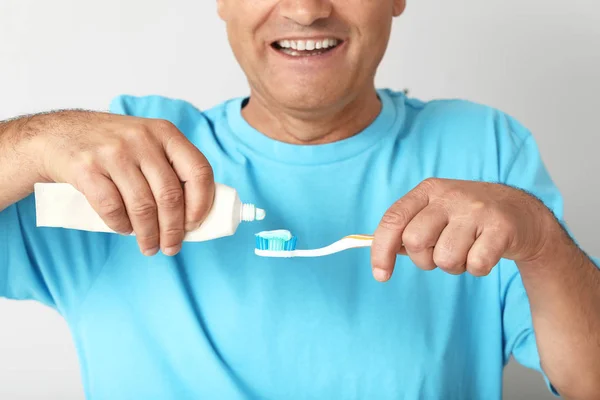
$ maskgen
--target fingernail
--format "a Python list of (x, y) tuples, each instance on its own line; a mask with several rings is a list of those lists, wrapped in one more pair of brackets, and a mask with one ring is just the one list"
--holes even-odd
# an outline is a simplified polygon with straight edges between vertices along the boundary
[(168, 256), (172, 256), (176, 254), (180, 249), (182, 247), (179, 245), (174, 246), (168, 247), (163, 250), (163, 254), (164, 254)]
[(382, 282), (387, 281), (390, 277), (390, 276), (389, 272), (383, 269), (378, 268), (374, 268), (373, 271), (373, 275), (376, 280)]
[(188, 232), (194, 231), (200, 227), (200, 223), (194, 222), (196, 223), (187, 223), (185, 227), (185, 230)]
[(156, 248), (150, 249), (143, 251), (143, 254), (146, 256), (152, 256), (156, 254), (159, 250), (159, 249), (157, 246)]

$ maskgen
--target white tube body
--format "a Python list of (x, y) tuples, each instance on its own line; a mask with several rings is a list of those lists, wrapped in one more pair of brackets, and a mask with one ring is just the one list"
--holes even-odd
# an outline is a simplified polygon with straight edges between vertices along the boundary
[(216, 183), (215, 188), (215, 195), (213, 205), (206, 219), (198, 229), (187, 233), (184, 239), (186, 241), (192, 241), (196, 242), (209, 240), (232, 235), (235, 233), (242, 219), (242, 203), (236, 190), (228, 186)]
[[(36, 183), (34, 187), (36, 210), (36, 226), (41, 227), (53, 227), (98, 232), (115, 233), (115, 231), (108, 227), (84, 196), (71, 185), (64, 183)], [(184, 241), (198, 242), (233, 235), (236, 231), (242, 219), (242, 213), (243, 205), (236, 190), (220, 183), (215, 183), (215, 195), (213, 205), (206, 219), (198, 229), (186, 234)], [(251, 221), (255, 219), (254, 205), (244, 205), (252, 210), (251, 218), (246, 215), (245, 220)], [(264, 218), (264, 213), (256, 219)]]

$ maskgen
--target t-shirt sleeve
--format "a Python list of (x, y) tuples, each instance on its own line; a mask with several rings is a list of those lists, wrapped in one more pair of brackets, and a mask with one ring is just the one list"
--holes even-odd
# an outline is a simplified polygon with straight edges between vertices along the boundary
[(35, 199), (33, 194), (1, 211), (0, 212), (0, 297), (18, 300), (34, 300), (56, 309), (64, 316), (77, 310), (94, 280), (109, 257), (114, 241), (108, 234), (86, 232), (56, 228), (37, 228), (35, 220)]
[[(558, 396), (557, 392), (542, 369), (534, 332), (529, 300), (516, 264), (511, 261), (503, 260), (500, 267), (502, 303), (503, 307), (504, 345), (504, 358), (507, 363), (511, 355), (523, 366), (536, 370), (541, 373), (551, 392)], [(502, 169), (503, 183), (523, 190), (539, 198), (546, 206), (552, 210), (558, 220), (569, 233), (569, 230), (564, 220), (562, 195), (551, 178), (545, 166), (533, 136), (512, 118), (507, 117), (503, 124), (498, 125), (506, 127), (506, 131), (499, 134), (506, 138), (506, 146), (511, 147), (514, 155), (508, 164)], [(598, 258), (591, 259), (599, 266)], [(500, 138), (499, 143), (504, 139)]]

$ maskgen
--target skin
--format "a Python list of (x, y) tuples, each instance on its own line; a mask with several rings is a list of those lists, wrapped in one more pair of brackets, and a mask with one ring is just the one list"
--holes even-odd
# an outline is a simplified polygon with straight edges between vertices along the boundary
[(31, 194), (35, 182), (65, 182), (71, 184), (82, 193), (110, 228), (122, 234), (134, 232), (141, 251), (148, 256), (154, 255), (161, 249), (168, 256), (179, 252), (185, 231), (196, 229), (209, 212), (214, 194), (214, 185), (212, 169), (204, 156), (170, 122), (91, 112), (69, 111), (31, 116), (0, 124), (0, 210)]
[[(524, 192), (498, 184), (435, 179), (427, 179), (395, 203), (382, 217), (372, 245), (373, 277), (383, 283), (391, 278), (397, 255), (409, 256), (417, 267), (427, 270), (440, 268), (451, 274), (488, 275), (501, 257), (516, 261), (529, 297), (542, 366), (555, 387), (566, 399), (595, 399), (600, 390), (600, 272), (589, 258), (575, 245), (542, 202)], [(393, 18), (402, 15), (406, 2), (397, 0), (217, 0), (218, 10), (226, 25), (233, 52), (247, 76), (252, 93), (242, 114), (251, 125), (271, 138), (290, 143), (310, 145), (333, 142), (355, 135), (374, 120), (381, 108), (374, 86), (375, 71), (386, 49)], [(169, 122), (88, 112), (59, 112), (0, 123), (0, 210), (30, 194), (36, 181), (69, 182), (82, 191), (109, 226), (122, 233), (135, 230), (141, 250), (150, 256), (160, 249), (171, 256), (179, 251), (185, 230), (192, 230), (200, 224), (211, 206), (214, 193), (213, 172), (205, 157)], [(275, 40), (329, 37), (342, 40), (344, 44), (328, 57), (292, 59), (284, 57), (270, 47)]]
[(457, 275), (467, 273), (479, 277), (488, 275), (501, 258), (514, 260), (518, 267), (530, 301), (533, 323), (542, 367), (558, 392), (566, 399), (597, 399), (600, 388), (600, 272), (587, 255), (579, 249), (548, 208), (536, 198), (520, 190), (500, 184), (442, 179), (427, 179), (395, 203), (384, 215), (375, 233), (372, 248), (372, 262), (374, 278), (385, 283), (391, 278), (397, 255), (407, 255), (420, 269), (429, 270), (439, 268), (450, 274)]
[[(405, 8), (405, 2), (400, 0), (391, 1), (355, 0), (333, 1), (311, 0), (257, 0), (253, 1), (217, 0), (218, 13), (226, 23), (229, 41), (235, 56), (247, 77), (251, 90), (249, 102), (242, 114), (250, 124), (269, 137), (285, 142), (299, 144), (316, 144), (333, 142), (354, 135), (370, 124), (382, 109), (373, 83), (376, 70), (386, 50), (392, 25), (392, 18), (401, 15)], [(317, 62), (312, 58), (287, 60), (272, 49), (271, 44), (279, 39), (337, 38), (344, 41), (340, 53), (325, 62)]]

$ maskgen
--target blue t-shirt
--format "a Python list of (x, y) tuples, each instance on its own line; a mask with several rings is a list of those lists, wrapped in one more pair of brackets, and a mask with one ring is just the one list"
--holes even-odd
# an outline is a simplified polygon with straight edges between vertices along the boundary
[(241, 224), (235, 236), (199, 243), (185, 243), (180, 255), (145, 257), (139, 252), (135, 238), (109, 234), (36, 227), (33, 195), (0, 212), (0, 296), (15, 299), (34, 299), (56, 309), (68, 321), (78, 353), (86, 395), (91, 399), (429, 399), (501, 399), (503, 368), (512, 354), (523, 365), (541, 371), (528, 301), (516, 264), (503, 259), (488, 277), (454, 276), (437, 269), (428, 273), (415, 267), (407, 257), (399, 256), (392, 280), (382, 285), (372, 278), (369, 249), (355, 249), (320, 259), (271, 259), (254, 256), (254, 232), (289, 228), (298, 238), (298, 248), (319, 248), (352, 233), (373, 233), (387, 208), (428, 176), (501, 182), (523, 188), (540, 198), (562, 219), (562, 197), (548, 175), (531, 134), (514, 119), (494, 109), (462, 100), (421, 102), (390, 90), (378, 91), (383, 107), (378, 119), (356, 136), (328, 145), (302, 146), (277, 142), (257, 132), (240, 115), (245, 98), (233, 99), (203, 113), (185, 102), (157, 96), (142, 97), (120, 96), (112, 103), (111, 112), (170, 120), (209, 158), (217, 181), (238, 189), (242, 200), (267, 209), (265, 221)]

